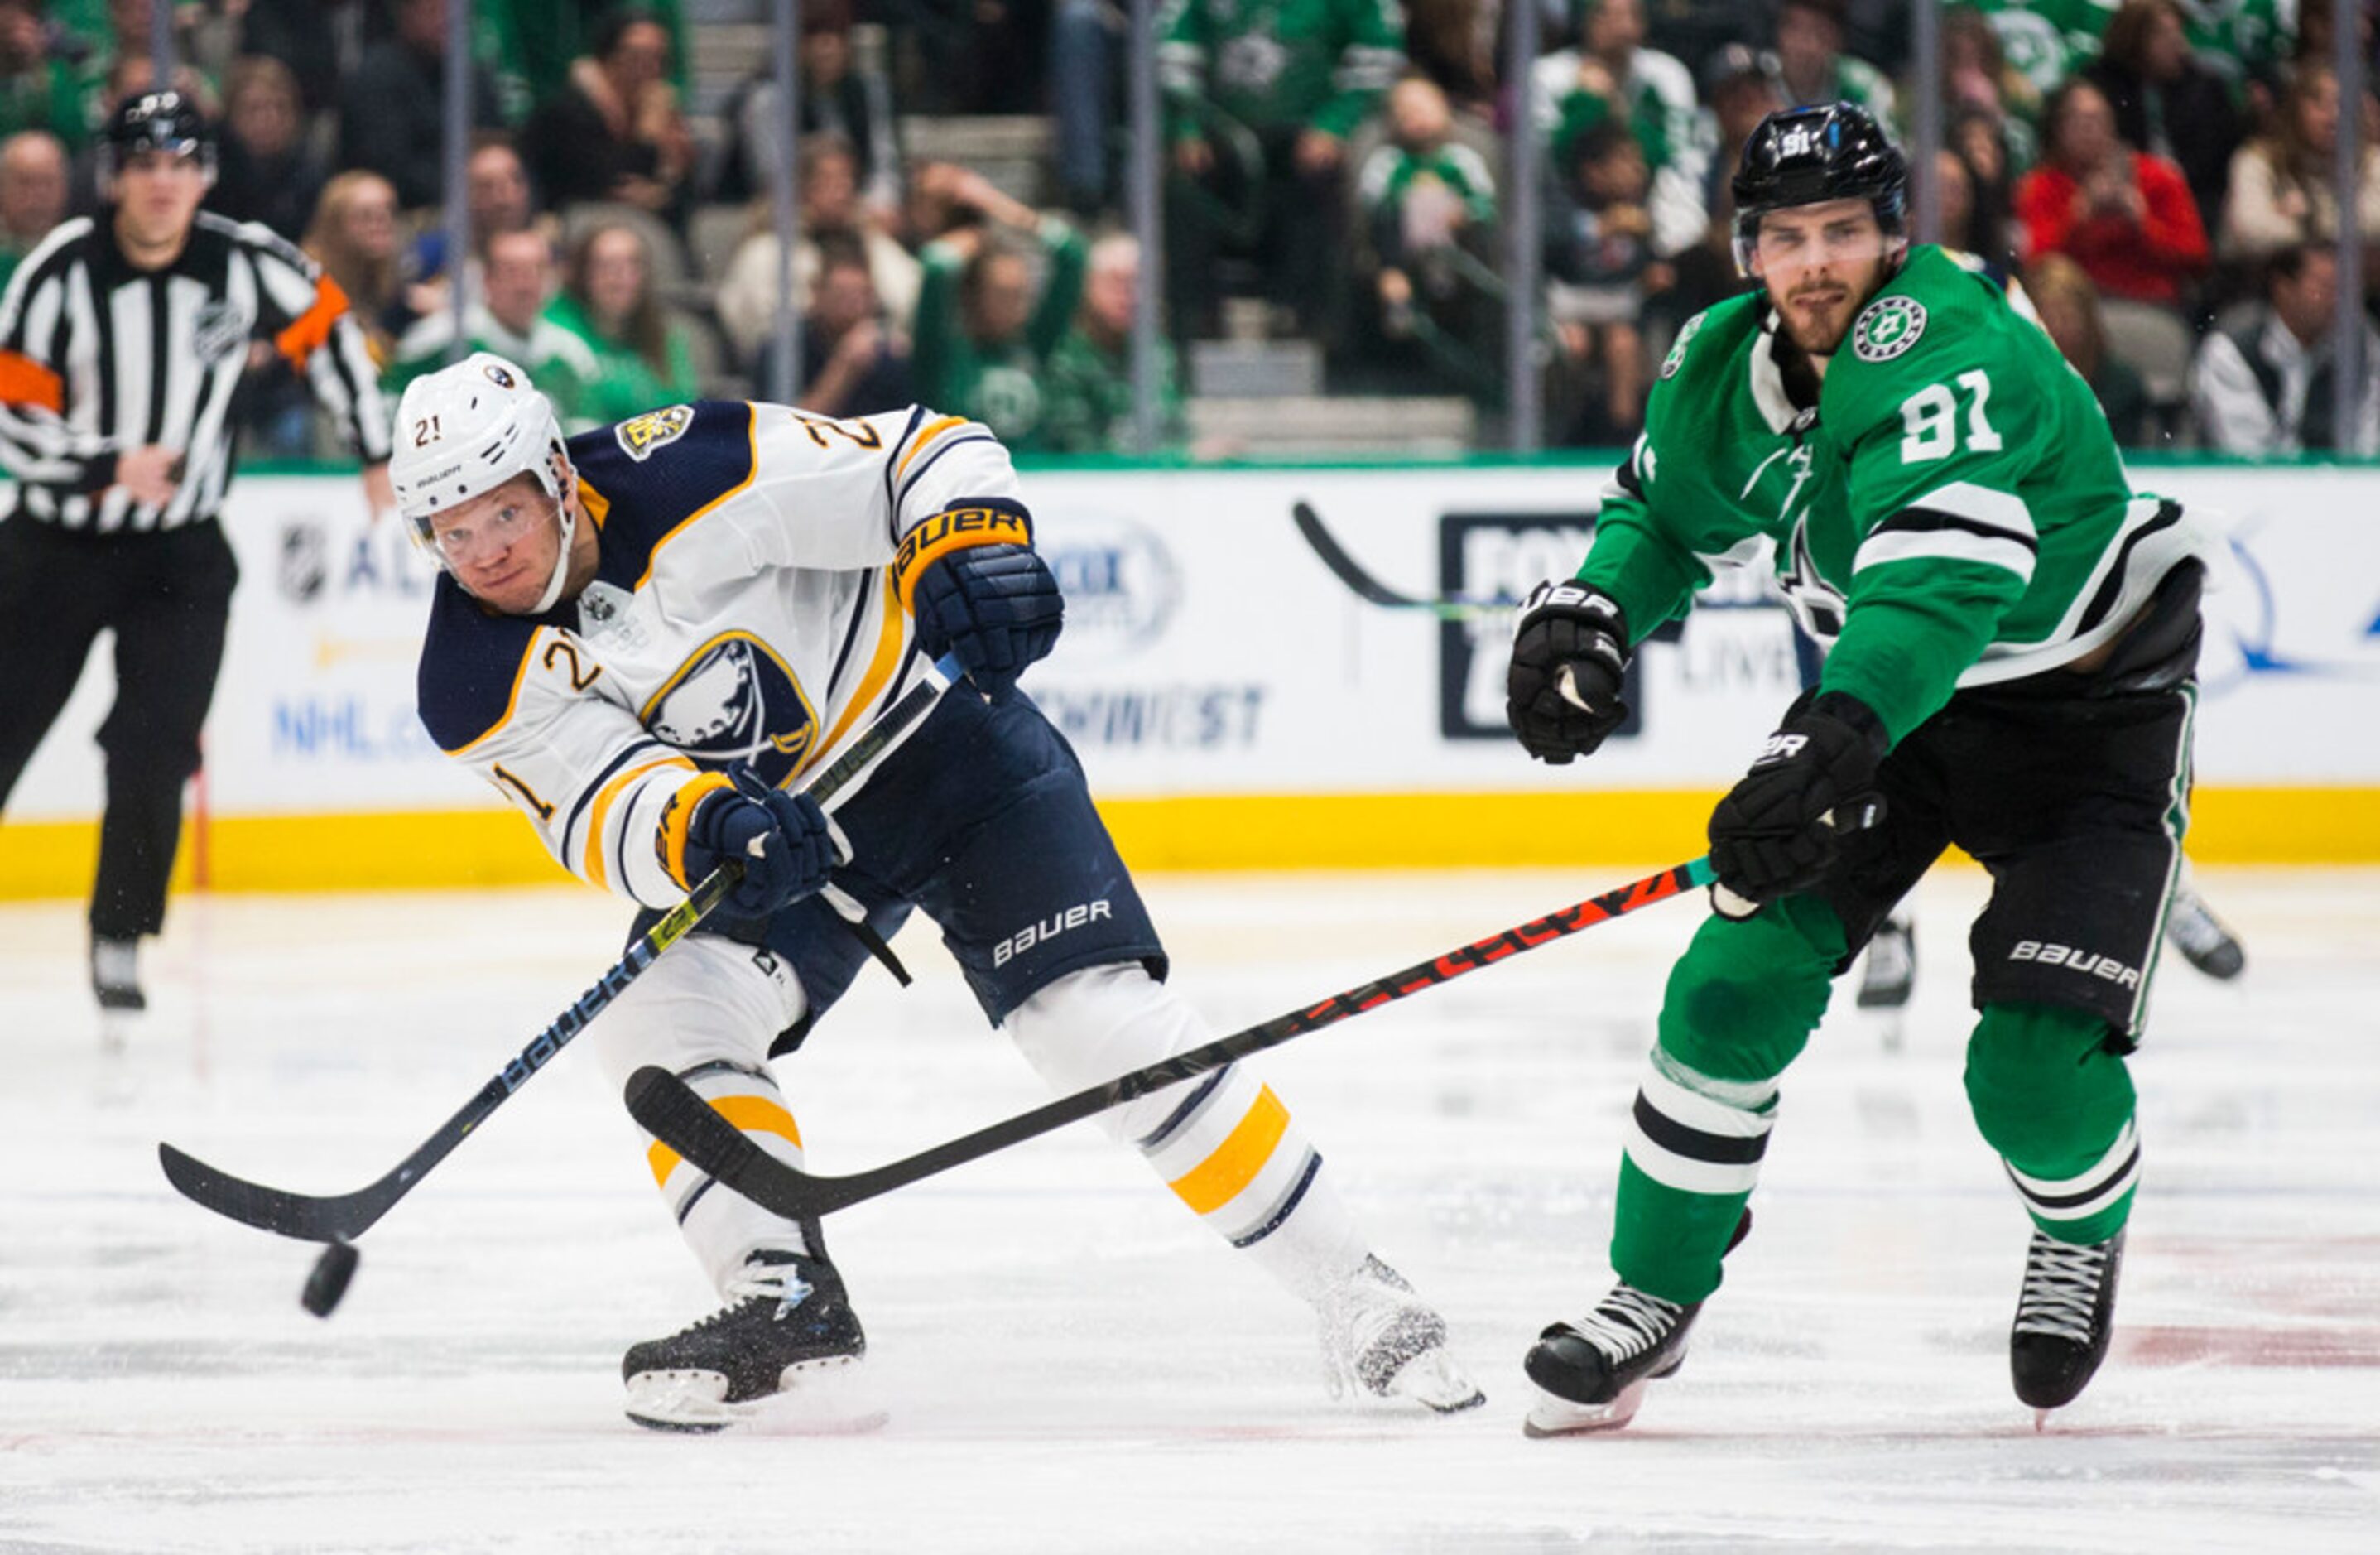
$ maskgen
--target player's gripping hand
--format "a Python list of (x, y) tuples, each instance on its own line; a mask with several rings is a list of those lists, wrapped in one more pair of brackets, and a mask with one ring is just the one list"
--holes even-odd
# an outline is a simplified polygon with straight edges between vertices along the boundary
[(969, 679), (988, 698), (1000, 701), (1012, 690), (1024, 669), (1050, 652), (1062, 625), (1063, 600), (1053, 575), (1040, 556), (1027, 546), (1002, 541), (953, 550), (929, 565), (917, 579), (912, 601), (921, 646), (929, 658), (954, 651)]
[(1620, 606), (1606, 596), (1575, 581), (1537, 583), (1524, 601), (1515, 623), (1513, 650), (1508, 670), (1508, 719), (1520, 742), (1536, 759), (1557, 765), (1593, 752), (1629, 714), (1621, 689), (1629, 656), (1627, 629)]
[(774, 788), (739, 763), (730, 770), (734, 789), (714, 789), (701, 798), (687, 823), (684, 850), (685, 876), (690, 882), (706, 877), (723, 861), (733, 858), (743, 866), (743, 877), (724, 901), (733, 913), (747, 917), (764, 917), (827, 885), (832, 869), (852, 856), (839, 827), (809, 796)]
[(1880, 720), (1864, 703), (1844, 693), (1829, 691), (1796, 704), (1747, 773), (1719, 802), (1709, 823), (1710, 858), (1718, 882), (1712, 900), (1727, 917), (1747, 916), (1760, 905), (1817, 886), (1839, 852), (1840, 832), (1862, 829), (1881, 818), (1882, 800), (1873, 792), (1876, 769), (1890, 742)]

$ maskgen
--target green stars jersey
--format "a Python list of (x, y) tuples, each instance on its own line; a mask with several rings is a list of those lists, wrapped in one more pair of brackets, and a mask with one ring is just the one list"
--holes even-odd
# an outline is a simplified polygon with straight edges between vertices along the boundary
[(1620, 601), (1637, 638), (1682, 612), (1717, 567), (1768, 560), (1797, 618), (1829, 650), (1822, 682), (1873, 707), (1897, 741), (1939, 709), (1956, 688), (2015, 679), (2077, 660), (2117, 636), (2161, 578), (2197, 546), (2177, 506), (2133, 494), (2104, 414), (2047, 337), (1992, 285), (1934, 247), (1915, 247), (1899, 273), (1861, 312), (1831, 362), (1815, 407), (1796, 406), (1774, 354), (1773, 314), (1759, 294), (1730, 299), (1691, 320), (1659, 371), (1643, 435), (1605, 493), (1594, 545), (1577, 577)]

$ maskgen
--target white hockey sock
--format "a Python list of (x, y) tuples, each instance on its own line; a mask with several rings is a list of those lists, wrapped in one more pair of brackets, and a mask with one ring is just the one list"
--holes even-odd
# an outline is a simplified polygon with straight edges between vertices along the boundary
[[(678, 1075), (764, 1150), (797, 1167), (804, 1161), (798, 1129), (766, 1064), (767, 1048), (778, 1033), (799, 1019), (806, 1003), (796, 981), (776, 958), (717, 936), (695, 935), (674, 946), (588, 1028), (587, 1041), (596, 1048), (616, 1088), (640, 1064), (656, 1064)], [(728, 1189), (650, 1136), (641, 1135), (657, 1184), (686, 1243), (716, 1289), (723, 1294), (752, 1251), (764, 1247), (812, 1252), (800, 1227)]]
[[(1271, 1088), (1234, 1064), (1111, 1109), (1100, 1118), (1111, 1136), (1134, 1144), (1185, 1206), (1286, 1287), (1310, 1303), (1362, 1264), (1367, 1246), (1323, 1169), (1321, 1158)], [(1012, 1014), (1006, 1024), (1023, 1053), (1052, 1086), (1067, 1092), (1081, 1089), (1209, 1041), (1214, 1034), (1194, 1009), (1133, 964), (1089, 968), (1053, 982)]]

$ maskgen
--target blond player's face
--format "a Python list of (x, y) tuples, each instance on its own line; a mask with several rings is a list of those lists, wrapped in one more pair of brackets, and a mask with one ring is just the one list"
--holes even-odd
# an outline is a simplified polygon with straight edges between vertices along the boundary
[(523, 476), (431, 517), (432, 540), (455, 578), (474, 597), (496, 611), (512, 615), (531, 613), (553, 573), (561, 542), (560, 508), (532, 477)]
[(1830, 356), (1840, 344), (1857, 312), (1882, 283), (1889, 241), (1866, 200), (1849, 199), (1773, 212), (1763, 216), (1751, 262), (1791, 338), (1807, 353)]

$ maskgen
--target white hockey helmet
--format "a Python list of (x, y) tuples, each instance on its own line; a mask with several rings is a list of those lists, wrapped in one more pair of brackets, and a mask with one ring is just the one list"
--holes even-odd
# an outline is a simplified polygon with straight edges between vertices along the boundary
[(475, 352), (466, 358), (417, 379), (406, 388), (397, 409), (390, 476), (401, 515), (414, 541), (449, 571), (452, 567), (437, 545), (431, 518), (524, 474), (533, 475), (558, 509), (561, 539), (553, 574), (534, 610), (541, 613), (556, 601), (566, 575), (575, 520), (562, 486), (571, 471), (564, 434), (550, 403), (520, 367), (490, 352)]

